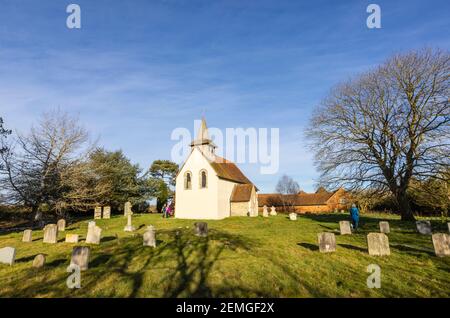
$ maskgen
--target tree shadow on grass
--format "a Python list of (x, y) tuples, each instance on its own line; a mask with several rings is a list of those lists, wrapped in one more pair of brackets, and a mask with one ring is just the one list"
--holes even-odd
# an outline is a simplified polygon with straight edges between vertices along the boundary
[(426, 254), (430, 256), (435, 256), (435, 253), (430, 249), (431, 250), (426, 249), (422, 249), (415, 247), (399, 244), (391, 244), (390, 247), (397, 250), (406, 252), (410, 252), (416, 254)]
[(347, 244), (339, 244), (337, 245), (347, 249), (363, 252), (367, 252), (367, 249), (351, 245)]
[(297, 243), (297, 245), (310, 250), (313, 251), (317, 251), (319, 250), (319, 246), (314, 244), (306, 243)]

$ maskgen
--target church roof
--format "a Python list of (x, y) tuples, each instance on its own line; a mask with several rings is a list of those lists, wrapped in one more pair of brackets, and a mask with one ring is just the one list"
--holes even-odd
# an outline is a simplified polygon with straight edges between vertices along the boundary
[(210, 163), (212, 167), (220, 178), (236, 182), (244, 184), (253, 184), (241, 171), (236, 165), (236, 164), (219, 156), (215, 156), (215, 160)]
[(251, 198), (252, 191), (254, 186), (251, 184), (236, 184), (233, 189), (233, 190), (230, 201), (233, 202), (248, 202)]
[(281, 206), (283, 201), (282, 199), (283, 197), (296, 206), (322, 205), (326, 205), (328, 200), (334, 195), (336, 191), (332, 192), (329, 192), (325, 190), (314, 193), (307, 193), (302, 191), (297, 194), (283, 195), (277, 193), (269, 194), (258, 194), (258, 202), (259, 206)]

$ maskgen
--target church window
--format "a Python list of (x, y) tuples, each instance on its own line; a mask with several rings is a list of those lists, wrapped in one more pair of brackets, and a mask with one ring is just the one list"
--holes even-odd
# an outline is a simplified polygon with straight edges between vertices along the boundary
[(203, 169), (200, 173), (200, 188), (207, 188), (207, 172), (204, 170)]
[(184, 188), (187, 189), (191, 189), (192, 187), (191, 173), (190, 172), (186, 172), (185, 174), (184, 181)]

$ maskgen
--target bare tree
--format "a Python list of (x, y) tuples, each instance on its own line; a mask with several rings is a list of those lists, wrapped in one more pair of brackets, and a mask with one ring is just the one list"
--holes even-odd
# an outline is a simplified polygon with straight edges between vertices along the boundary
[(62, 193), (66, 184), (62, 181), (62, 177), (70, 167), (79, 160), (81, 150), (88, 138), (87, 132), (79, 126), (77, 120), (58, 110), (50, 113), (45, 113), (36, 127), (32, 127), (30, 132), (26, 136), (18, 134), (8, 145), (2, 140), (2, 146), (7, 150), (1, 153), (2, 166), (0, 184), (5, 191), (7, 199), (12, 203), (21, 203), (32, 209), (35, 220), (39, 220), (41, 215), (39, 207), (44, 204), (54, 209), (60, 201)]
[(412, 178), (421, 179), (438, 175), (449, 166), (449, 143), (450, 139), (449, 124), (449, 86), (450, 56), (447, 51), (431, 50), (422, 50), (394, 56), (377, 68), (354, 79), (337, 86), (316, 110), (306, 132), (315, 155), (318, 169), (321, 173), (321, 181), (333, 187), (344, 186), (350, 189), (370, 189), (384, 192), (389, 190), (395, 199), (403, 220), (414, 220), (407, 193)]
[(294, 208), (295, 203), (296, 199), (296, 196), (300, 190), (299, 184), (294, 180), (290, 177), (284, 174), (279, 180), (276, 186), (275, 190), (279, 195), (279, 199), (283, 206), (283, 210), (286, 212), (291, 212)]

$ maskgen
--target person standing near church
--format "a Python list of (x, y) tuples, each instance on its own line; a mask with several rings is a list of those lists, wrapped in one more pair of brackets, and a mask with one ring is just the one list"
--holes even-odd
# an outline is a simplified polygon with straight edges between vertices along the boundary
[(353, 227), (354, 230), (357, 230), (359, 223), (359, 211), (355, 204), (352, 204), (352, 206), (350, 210), (350, 214)]

